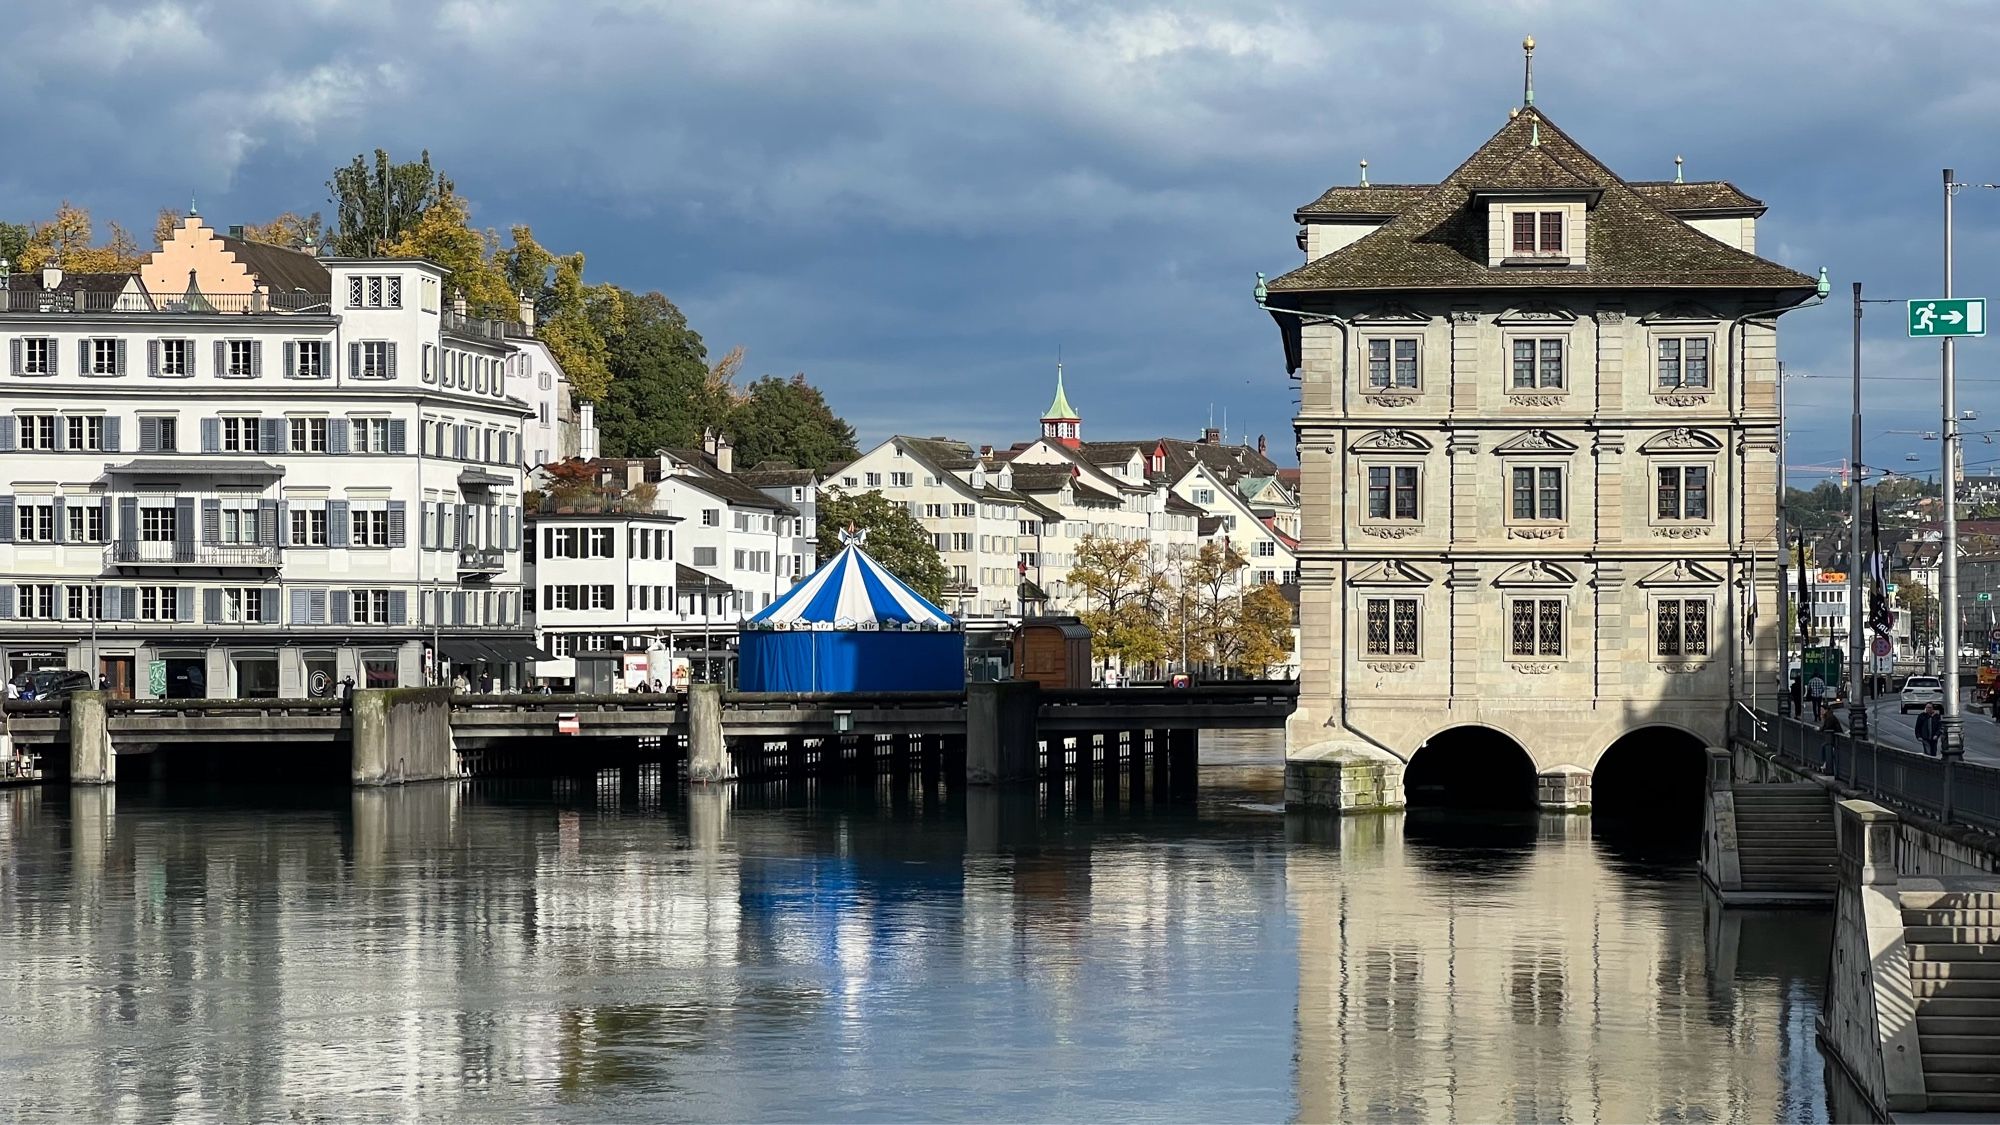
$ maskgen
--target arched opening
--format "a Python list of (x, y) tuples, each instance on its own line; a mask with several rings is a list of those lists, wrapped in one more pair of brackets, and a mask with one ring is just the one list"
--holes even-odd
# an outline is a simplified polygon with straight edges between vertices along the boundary
[(1615, 741), (1599, 759), (1592, 777), (1593, 830), (1601, 837), (1654, 854), (1662, 848), (1677, 853), (1699, 845), (1705, 795), (1707, 763), (1704, 741), (1679, 729), (1650, 725), (1630, 732)]
[(1509, 736), (1489, 728), (1467, 725), (1432, 736), (1412, 757), (1404, 773), (1405, 800), (1413, 808), (1435, 807), (1469, 809), (1533, 809), (1536, 801), (1536, 769), (1530, 755)]

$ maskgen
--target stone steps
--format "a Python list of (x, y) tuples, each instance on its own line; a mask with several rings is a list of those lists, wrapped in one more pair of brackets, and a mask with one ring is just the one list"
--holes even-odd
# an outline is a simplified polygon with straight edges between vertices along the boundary
[(1905, 932), (1906, 942), (1914, 944), (1946, 944), (1983, 945), (2000, 944), (2000, 927), (1934, 924), (1930, 925), (1909, 925), (1906, 921)]
[(1904, 910), (1942, 910), (1956, 912), (1964, 910), (2000, 911), (2000, 891), (1924, 890), (1907, 890), (1900, 893), (1900, 903)]
[(1986, 962), (1912, 961), (1909, 965), (1913, 981), (1926, 979), (1941, 980), (2000, 980), (2000, 963)]
[(2000, 1016), (1933, 1015), (1920, 1010), (1917, 1015), (1918, 1035), (2000, 1037)]
[(1928, 910), (1905, 907), (1902, 911), (1902, 919), (1906, 926), (2000, 926), (2000, 910), (1956, 910), (1946, 909)]
[(1920, 944), (1914, 943), (1907, 946), (1911, 961), (1970, 962), (2000, 962), (2000, 945), (1969, 944), (1963, 943), (1942, 943)]
[(2000, 1059), (2000, 1035), (1927, 1035), (1919, 1033), (1920, 1050), (1926, 1062), (1935, 1055), (1940, 1057), (1965, 1055), (1984, 1056)]
[[(1936, 1054), (1926, 1051), (1923, 1056), (1924, 1070), (1928, 1086), (1933, 1076), (1993, 1076), (1996, 1082), (2000, 1082), (2000, 1055), (1980, 1053), (1966, 1054), (1941, 1053)], [(2000, 1084), (1988, 1088), (2000, 1092)]]
[(1986, 998), (2000, 1000), (2000, 979), (1940, 978), (1912, 978), (1913, 995), (1920, 1000), (1931, 998), (1971, 999)]

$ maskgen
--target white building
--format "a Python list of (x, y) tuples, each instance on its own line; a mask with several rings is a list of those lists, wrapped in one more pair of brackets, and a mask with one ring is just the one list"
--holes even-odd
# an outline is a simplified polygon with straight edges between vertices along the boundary
[(424, 683), (431, 639), (472, 674), (489, 668), (503, 677), (532, 651), (521, 623), (521, 404), (507, 394), (508, 338), (499, 324), (463, 316), (445, 305), (446, 271), (425, 261), (326, 259), (218, 235), (191, 216), (132, 278), (67, 278), (58, 269), (9, 279), (0, 297), (7, 403), (0, 411), (0, 609), (8, 674), (43, 665), (93, 669), (122, 694), (296, 696), (327, 691), (344, 676), (366, 687)]
[(599, 437), (592, 403), (577, 398), (569, 380), (545, 342), (535, 336), (535, 307), (525, 296), (521, 302), (522, 323), (505, 325), (505, 333), (512, 350), (506, 361), (510, 397), (520, 401), (527, 415), (523, 423), (523, 461), (528, 468), (569, 459), (595, 460), (599, 455)]

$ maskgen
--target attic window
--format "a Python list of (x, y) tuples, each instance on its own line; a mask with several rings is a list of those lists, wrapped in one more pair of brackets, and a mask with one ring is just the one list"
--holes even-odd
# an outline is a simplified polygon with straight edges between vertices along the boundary
[(1565, 252), (1564, 212), (1520, 210), (1512, 214), (1511, 255), (1519, 257), (1548, 256), (1562, 256)]

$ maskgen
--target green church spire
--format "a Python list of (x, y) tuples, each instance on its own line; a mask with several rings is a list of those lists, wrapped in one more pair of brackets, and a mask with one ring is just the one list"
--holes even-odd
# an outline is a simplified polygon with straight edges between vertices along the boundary
[(1079, 420), (1080, 416), (1072, 408), (1066, 396), (1063, 381), (1062, 365), (1059, 360), (1056, 392), (1053, 402), (1043, 416), (1045, 420)]

